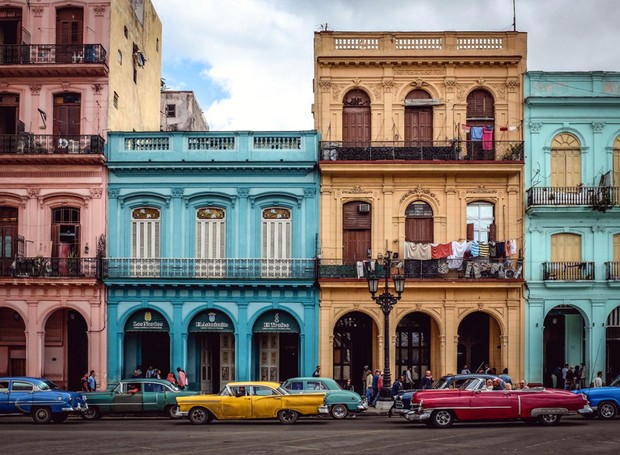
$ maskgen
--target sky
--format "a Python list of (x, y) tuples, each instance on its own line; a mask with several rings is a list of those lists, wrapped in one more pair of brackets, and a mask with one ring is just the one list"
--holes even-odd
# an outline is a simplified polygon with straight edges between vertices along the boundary
[[(312, 129), (313, 34), (327, 24), (329, 30), (342, 31), (509, 31), (513, 29), (513, 0), (152, 0), (163, 25), (163, 52), (162, 75), (169, 90), (193, 90), (212, 131), (246, 130), (263, 131)], [(528, 33), (527, 70), (558, 71), (620, 71), (620, 0), (516, 0), (516, 30)]]

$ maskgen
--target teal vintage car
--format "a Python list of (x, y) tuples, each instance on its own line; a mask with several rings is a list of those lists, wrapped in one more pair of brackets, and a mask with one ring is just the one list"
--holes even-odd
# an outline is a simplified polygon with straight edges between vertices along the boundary
[(286, 380), (282, 385), (283, 389), (290, 393), (326, 392), (325, 405), (329, 408), (331, 416), (335, 419), (344, 419), (350, 414), (360, 413), (367, 410), (367, 406), (362, 400), (359, 394), (348, 390), (344, 390), (334, 379), (318, 377), (299, 377)]
[(195, 395), (201, 392), (183, 390), (166, 380), (151, 378), (131, 378), (108, 384), (107, 391), (83, 392), (88, 404), (88, 408), (82, 415), (84, 419), (91, 420), (97, 419), (105, 415), (122, 414), (139, 415), (143, 414), (154, 415), (163, 415), (173, 418), (179, 418), (176, 397)]

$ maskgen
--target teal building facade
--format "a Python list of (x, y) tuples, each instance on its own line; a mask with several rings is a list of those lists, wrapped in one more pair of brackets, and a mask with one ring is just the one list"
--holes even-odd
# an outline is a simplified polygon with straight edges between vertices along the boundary
[(107, 356), (109, 381), (133, 375), (135, 369), (159, 368), (163, 377), (181, 367), (187, 374), (190, 389), (216, 393), (230, 380), (282, 380), (295, 375), (311, 375), (318, 361), (318, 297), (315, 274), (319, 234), (319, 178), (317, 164), (319, 136), (316, 131), (272, 132), (223, 132), (109, 133), (107, 146), (108, 188), (109, 192), (107, 253), (103, 263), (103, 275), (107, 290)]
[(600, 72), (531, 72), (525, 74), (524, 89), (525, 188), (527, 192), (525, 214), (526, 252), (526, 379), (533, 383), (562, 387), (561, 375), (554, 374), (559, 366), (586, 366), (580, 386), (589, 385), (598, 371), (604, 371), (604, 380), (611, 381), (620, 371), (620, 180), (620, 73)]

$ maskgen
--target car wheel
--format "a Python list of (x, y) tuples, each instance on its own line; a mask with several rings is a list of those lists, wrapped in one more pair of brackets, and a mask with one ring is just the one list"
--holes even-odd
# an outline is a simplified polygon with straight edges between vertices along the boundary
[(343, 419), (347, 417), (348, 413), (348, 409), (345, 405), (341, 404), (335, 404), (331, 409), (331, 414), (334, 419)]
[(171, 419), (180, 419), (178, 418), (182, 417), (177, 414), (181, 411), (178, 405), (173, 405), (166, 408), (166, 412), (167, 416)]
[(49, 408), (45, 407), (40, 407), (33, 409), (32, 417), (35, 423), (39, 423), (42, 424), (47, 423), (51, 420), (52, 416), (51, 410)]
[(95, 407), (88, 407), (84, 413), (82, 413), (82, 418), (86, 420), (95, 420), (99, 418), (100, 418), (100, 414), (99, 410)]
[(279, 411), (278, 412), (277, 416), (281, 423), (286, 424), (292, 424), (296, 422), (298, 418), (299, 414), (297, 412), (293, 410), (284, 409)]
[(598, 405), (597, 411), (600, 418), (605, 420), (614, 419), (617, 413), (617, 409), (614, 403), (610, 402), (603, 402)]
[(193, 424), (204, 424), (209, 423), (212, 419), (210, 412), (206, 409), (202, 407), (196, 407), (191, 409), (188, 415), (189, 420)]
[(68, 416), (68, 414), (64, 413), (56, 413), (52, 415), (52, 421), (55, 423), (61, 423), (67, 420)]
[(557, 414), (543, 414), (545, 415), (540, 415), (537, 420), (540, 425), (549, 426), (553, 425), (557, 425), (560, 422), (561, 416)]
[(436, 428), (447, 428), (451, 426), (454, 422), (454, 418), (452, 413), (448, 410), (435, 410), (431, 415), (430, 420), (432, 425)]

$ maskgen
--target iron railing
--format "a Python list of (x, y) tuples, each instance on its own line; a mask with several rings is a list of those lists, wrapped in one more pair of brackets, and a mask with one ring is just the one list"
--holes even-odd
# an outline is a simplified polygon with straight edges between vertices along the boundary
[(114, 279), (139, 278), (161, 278), (207, 280), (257, 280), (266, 279), (299, 280), (315, 280), (315, 259), (208, 259), (186, 258), (165, 258), (147, 259), (125, 258), (109, 258), (103, 260), (103, 278)]
[(595, 262), (542, 262), (543, 280), (547, 281), (551, 280), (576, 281), (581, 280), (595, 280)]
[(620, 262), (606, 262), (605, 264), (606, 276), (606, 280), (615, 281), (620, 281)]
[[(409, 279), (446, 279), (450, 280), (491, 279), (522, 279), (522, 260), (516, 259), (492, 258), (473, 258), (471, 259), (452, 259), (418, 260), (407, 259), (393, 262), (397, 266), (392, 270), (393, 274), (399, 271)], [(372, 271), (372, 261), (361, 261), (341, 259), (321, 259), (318, 268), (319, 278), (324, 278), (366, 279), (371, 272), (380, 277), (384, 275), (384, 270), (382, 265), (376, 262)]]
[(0, 65), (59, 64), (106, 64), (107, 52), (101, 44), (87, 44), (73, 45), (51, 44), (2, 44), (0, 47)]
[(41, 135), (35, 134), (23, 133), (21, 134), (0, 134), (0, 154), (28, 154), (32, 155), (41, 154), (104, 154), (104, 139), (98, 135)]
[(77, 278), (99, 278), (99, 269), (98, 265), (100, 261), (96, 258), (55, 258), (38, 256), (36, 257), (0, 258), (0, 277), (25, 278), (53, 277), (64, 278), (74, 277)]
[(424, 160), (456, 161), (463, 160), (494, 161), (523, 161), (523, 141), (491, 141), (487, 144), (480, 141), (450, 140), (452, 141), (401, 141), (379, 142), (375, 141), (361, 142), (321, 141), (321, 161), (354, 161), (407, 160), (411, 161)]
[(610, 208), (616, 205), (620, 204), (620, 187), (592, 186), (585, 186), (584, 185), (569, 187), (533, 187), (527, 190), (528, 206), (591, 206), (595, 208), (603, 207)]

